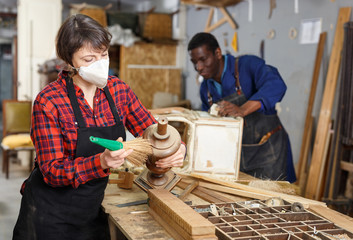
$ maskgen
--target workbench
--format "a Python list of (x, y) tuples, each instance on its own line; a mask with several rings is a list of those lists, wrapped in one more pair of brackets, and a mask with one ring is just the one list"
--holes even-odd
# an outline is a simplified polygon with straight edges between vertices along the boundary
[[(148, 198), (147, 193), (142, 190), (135, 184), (129, 190), (118, 188), (116, 184), (108, 184), (108, 185), (105, 191), (105, 197), (102, 204), (103, 209), (109, 216), (109, 222), (112, 240), (122, 239), (137, 240), (168, 240), (173, 239), (170, 235), (148, 212), (148, 205), (144, 204), (122, 207), (118, 207), (117, 204), (122, 204), (145, 200)], [(205, 201), (191, 193), (186, 197), (185, 201), (191, 201), (192, 205), (209, 204), (209, 202)], [(239, 177), (243, 180), (255, 179), (253, 177), (241, 173)], [(178, 194), (182, 192), (182, 188), (176, 187), (172, 191), (172, 193)], [(241, 201), (245, 198), (237, 197), (233, 197), (233, 201)]]
[[(347, 216), (330, 209), (323, 203), (291, 195), (292, 197), (284, 195), (279, 192), (271, 192), (276, 196), (278, 195), (290, 200), (297, 199), (309, 208), (302, 213), (291, 212), (292, 205), (287, 202), (285, 206), (273, 207), (264, 206), (257, 209), (253, 209), (251, 214), (247, 216), (247, 212), (252, 210), (241, 205), (257, 202), (263, 205), (266, 198), (262, 198), (262, 200), (257, 200), (249, 195), (232, 195), (228, 189), (224, 194), (212, 192), (214, 197), (227, 199), (223, 204), (235, 203), (237, 214), (246, 216), (233, 217), (242, 224), (248, 224), (246, 219), (251, 218), (262, 227), (251, 230), (258, 235), (262, 228), (269, 228), (267, 231), (274, 235), (264, 239), (277, 239), (277, 234), (281, 233), (282, 239), (288, 239), (293, 233), (297, 236), (293, 239), (306, 239), (316, 228), (321, 230), (319, 234), (344, 234), (353, 239), (353, 219)], [(109, 221), (111, 236), (112, 240), (120, 239), (143, 240), (170, 240), (174, 238), (150, 215), (147, 203), (148, 194), (135, 185), (129, 190), (118, 188), (116, 184), (108, 184), (102, 206), (109, 217)], [(211, 201), (206, 201), (201, 199), (200, 190), (209, 185), (200, 182), (197, 189), (188, 195), (182, 200), (191, 203), (195, 209), (209, 205)], [(185, 181), (184, 184), (177, 185), (171, 192), (177, 195), (183, 195), (185, 185)], [(237, 182), (248, 181), (255, 178), (240, 173), (239, 178)], [(118, 204), (125, 204), (137, 201), (147, 201), (141, 204), (119, 207)], [(250, 233), (246, 230), (239, 228), (239, 236)], [(267, 191), (259, 189), (255, 196), (262, 196)], [(281, 221), (286, 221), (295, 226), (291, 228)], [(230, 217), (216, 217), (226, 221)], [(278, 228), (273, 228), (274, 224), (267, 221), (274, 221)], [(251, 192), (251, 188), (245, 187), (247, 189)], [(222, 208), (222, 203), (217, 205)], [(229, 234), (234, 234), (231, 229)], [(225, 231), (224, 235), (228, 235), (227, 231)]]
[[(142, 204), (133, 206), (119, 207), (115, 205), (138, 201), (147, 199), (147, 194), (134, 184), (131, 190), (126, 190), (118, 188), (116, 184), (108, 184), (105, 193), (105, 197), (102, 205), (105, 211), (109, 216), (109, 222), (111, 233), (111, 240), (120, 239), (124, 239), (123, 236), (127, 239), (135, 240), (169, 240), (173, 238), (166, 232), (162, 226), (158, 224), (148, 212), (148, 208), (147, 204)], [(187, 199), (192, 201), (193, 204), (205, 204), (207, 202), (191, 194)], [(180, 190), (177, 187), (171, 191), (176, 193)]]

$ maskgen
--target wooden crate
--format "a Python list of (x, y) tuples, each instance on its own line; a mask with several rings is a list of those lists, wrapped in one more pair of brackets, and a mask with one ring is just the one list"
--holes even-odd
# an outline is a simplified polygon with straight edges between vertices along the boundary
[(155, 13), (151, 13), (147, 15), (146, 16), (143, 25), (143, 37), (150, 39), (172, 39), (172, 15), (170, 14)]
[(102, 25), (103, 27), (107, 27), (107, 22), (106, 11), (104, 9), (100, 8), (85, 8), (81, 10), (80, 9), (80, 13), (88, 16), (92, 18)]
[(175, 94), (181, 99), (182, 79), (181, 69), (176, 66), (176, 53), (177, 45), (173, 44), (138, 43), (130, 47), (121, 47), (120, 52), (120, 72), (119, 77), (129, 85), (145, 107), (150, 108), (152, 107), (153, 97), (156, 92), (165, 92)]

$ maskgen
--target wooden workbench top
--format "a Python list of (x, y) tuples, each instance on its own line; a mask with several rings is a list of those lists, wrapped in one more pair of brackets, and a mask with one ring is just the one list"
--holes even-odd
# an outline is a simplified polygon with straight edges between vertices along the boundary
[[(143, 200), (147, 200), (148, 195), (136, 185), (134, 184), (131, 190), (119, 189), (116, 184), (108, 184), (108, 185), (105, 191), (105, 197), (103, 201), (102, 206), (107, 214), (109, 214), (109, 218), (111, 226), (110, 230), (115, 229), (112, 233), (112, 240), (119, 239), (126, 239), (120, 236), (123, 234), (127, 239), (136, 240), (168, 240), (173, 239), (169, 234), (149, 213), (147, 204), (133, 205), (135, 206), (118, 207), (117, 205)], [(340, 227), (352, 232), (353, 232), (353, 219), (327, 208), (325, 204), (307, 199), (298, 196), (298, 201), (301, 202), (306, 200), (310, 210), (334, 223)], [(193, 193), (188, 194), (184, 201), (191, 201), (193, 205), (200, 205), (209, 204), (210, 202), (203, 200), (195, 195), (197, 193), (196, 188)], [(217, 194), (220, 194), (230, 200), (229, 202), (238, 202), (247, 199), (237, 194), (231, 194), (227, 190), (227, 193), (217, 192)], [(183, 191), (181, 184), (175, 187), (172, 191), (172, 193), (179, 194)], [(243, 182), (251, 180), (245, 175), (237, 181)], [(208, 186), (204, 181), (202, 186), (200, 181), (199, 187), (203, 188)], [(121, 231), (120, 235), (116, 232), (117, 227)]]
[[(105, 197), (102, 204), (105, 211), (109, 216), (112, 223), (114, 223), (127, 238), (133, 240), (169, 240), (173, 238), (165, 231), (163, 227), (158, 224), (148, 212), (148, 208), (147, 204), (135, 205), (136, 206), (119, 207), (115, 205), (144, 200), (148, 198), (147, 194), (134, 184), (131, 190), (126, 190), (118, 188), (116, 184), (108, 184), (108, 185), (105, 191)], [(191, 194), (184, 199), (187, 201), (192, 201), (192, 204), (198, 205), (199, 204), (207, 204), (209, 203)], [(180, 188), (176, 187), (171, 192), (178, 194), (182, 191)]]
[[(132, 189), (128, 190), (119, 188), (116, 184), (108, 184), (108, 185), (105, 191), (105, 196), (102, 205), (105, 212), (109, 214), (110, 224), (114, 224), (128, 239), (135, 240), (169, 240), (173, 238), (168, 233), (148, 212), (148, 208), (147, 204), (136, 205), (134, 206), (119, 207), (116, 205), (148, 199), (148, 195), (136, 185), (134, 183)], [(191, 201), (192, 205), (209, 204), (208, 202), (191, 193), (185, 199), (185, 201)], [(243, 173), (239, 173), (239, 180), (253, 180), (254, 178)], [(178, 194), (184, 190), (176, 186), (172, 191), (173, 193)], [(231, 196), (226, 194), (222, 194), (237, 201), (241, 200), (242, 198)], [(118, 177), (113, 175), (112, 173), (111, 178), (115, 178)], [(116, 233), (112, 233), (113, 236)]]
[(122, 207), (118, 207), (115, 205), (147, 199), (147, 194), (141, 190), (134, 184), (132, 190), (126, 190), (118, 188), (116, 184), (108, 184), (108, 185), (105, 191), (105, 197), (103, 201), (102, 205), (106, 213), (109, 214), (110, 221), (112, 221), (128, 239), (170, 239), (166, 231), (152, 218), (148, 212), (147, 204), (143, 204), (134, 206)]

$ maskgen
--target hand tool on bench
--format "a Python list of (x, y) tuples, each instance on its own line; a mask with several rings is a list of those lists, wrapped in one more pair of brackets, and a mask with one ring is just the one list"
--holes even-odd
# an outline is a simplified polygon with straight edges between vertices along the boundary
[[(137, 205), (148, 204), (149, 198), (141, 200), (130, 202), (129, 202), (121, 204), (118, 204), (115, 206), (120, 207), (135, 206)], [(184, 201), (184, 203), (190, 206), (191, 204), (192, 206), (192, 201)], [(172, 192), (171, 192), (174, 196), (178, 197), (181, 195), (176, 194)]]
[(141, 200), (130, 202), (125, 203), (121, 204), (117, 204), (116, 206), (121, 208), (122, 207), (134, 206), (139, 205), (146, 204), (148, 203), (148, 199), (145, 199)]
[(199, 182), (198, 181), (194, 181), (189, 185), (179, 194), (179, 198), (180, 200), (184, 200), (188, 194), (190, 194), (199, 184)]
[(118, 174), (118, 179), (109, 179), (109, 184), (118, 184), (116, 185), (120, 188), (127, 189), (131, 189), (133, 184), (134, 176), (134, 174), (133, 173), (128, 171), (128, 168), (125, 168), (125, 171), (119, 171)]

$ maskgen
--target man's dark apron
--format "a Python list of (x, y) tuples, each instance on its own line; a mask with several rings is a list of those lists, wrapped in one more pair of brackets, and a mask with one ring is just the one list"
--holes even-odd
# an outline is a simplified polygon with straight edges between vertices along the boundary
[[(105, 189), (108, 181), (108, 177), (95, 179), (80, 185), (76, 190), (72, 186), (60, 187), (52, 187), (46, 184), (37, 164), (35, 168), (28, 179), (24, 190), (19, 217), (15, 226), (13, 239), (30, 239), (47, 240), (56, 239), (64, 240), (68, 239), (83, 240), (105, 240), (110, 239), (107, 217), (101, 208)], [(89, 137), (94, 136), (115, 140), (119, 137), (126, 138), (124, 126), (118, 115), (113, 99), (107, 87), (104, 88), (105, 93), (116, 122), (115, 125), (108, 127), (86, 127), (86, 125), (79, 107), (72, 80), (66, 80), (68, 93), (78, 125), (77, 136), (77, 145), (75, 157), (88, 157), (104, 151), (104, 148), (90, 142)]]
[[(271, 115), (266, 115), (255, 111), (244, 118), (240, 170), (241, 171), (262, 179), (285, 180), (287, 175), (287, 152), (288, 136), (279, 119), (277, 114)], [(222, 100), (228, 101), (239, 106), (243, 105), (247, 100), (242, 90), (239, 82), (238, 59), (237, 57), (235, 64), (236, 92), (223, 98)], [(259, 144), (262, 138), (266, 134), (270, 135), (269, 139), (263, 143)]]

